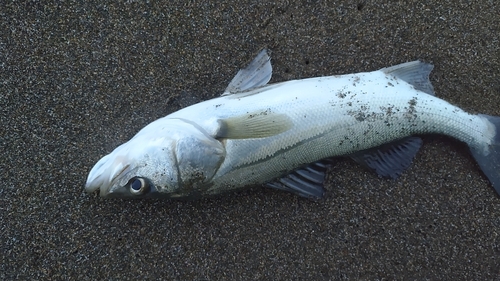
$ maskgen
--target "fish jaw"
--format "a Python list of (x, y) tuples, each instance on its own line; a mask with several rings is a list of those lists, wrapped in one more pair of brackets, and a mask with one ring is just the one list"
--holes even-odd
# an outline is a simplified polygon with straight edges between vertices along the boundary
[(103, 186), (109, 181), (105, 174), (106, 169), (109, 165), (108, 163), (110, 160), (111, 155), (109, 154), (99, 160), (94, 166), (91, 170), (87, 178), (87, 180), (84, 188), (86, 192), (90, 193), (94, 192), (99, 189)]
[(119, 147), (113, 152), (105, 156), (99, 160), (89, 173), (85, 186), (85, 191), (91, 193), (99, 190), (101, 197), (105, 197), (115, 189), (117, 184), (123, 184), (124, 178), (133, 170), (134, 164), (128, 156), (119, 153)]

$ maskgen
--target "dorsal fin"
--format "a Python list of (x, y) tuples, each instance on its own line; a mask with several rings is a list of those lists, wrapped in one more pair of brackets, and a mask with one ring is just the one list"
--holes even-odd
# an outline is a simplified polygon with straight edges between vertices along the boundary
[(422, 144), (421, 138), (417, 137), (407, 137), (384, 145), (366, 150), (360, 151), (350, 155), (352, 159), (366, 167), (375, 171), (379, 176), (394, 179), (398, 177), (405, 170), (409, 167), (412, 161)]
[(295, 170), (283, 177), (267, 183), (266, 182), (265, 186), (290, 192), (306, 198), (317, 199), (322, 198), (325, 192), (323, 185), (327, 168), (331, 165), (332, 161), (331, 159), (325, 159), (309, 164), (308, 166), (301, 168)]
[(419, 61), (413, 61), (393, 66), (381, 69), (384, 73), (392, 75), (414, 86), (416, 89), (431, 95), (435, 95), (432, 84), (429, 79), (429, 75), (433, 68), (433, 64), (429, 64)]
[(240, 70), (232, 80), (224, 92), (221, 96), (229, 95), (262, 86), (267, 84), (271, 78), (272, 74), (272, 67), (270, 62), (270, 58), (268, 54), (267, 49), (262, 49), (259, 53), (249, 64), (246, 68)]

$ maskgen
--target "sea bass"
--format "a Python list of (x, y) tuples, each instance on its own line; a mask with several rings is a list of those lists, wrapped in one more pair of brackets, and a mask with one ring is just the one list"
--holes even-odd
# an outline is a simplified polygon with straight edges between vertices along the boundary
[(123, 197), (134, 198), (157, 197), (183, 199), (193, 199), (239, 189), (249, 186), (262, 185), (291, 192), (309, 198), (321, 198), (324, 193), (323, 183), (326, 170), (332, 158), (343, 156), (351, 158), (383, 177), (397, 178), (410, 164), (422, 143), (421, 134), (444, 134), (466, 143), (482, 170), (500, 195), (500, 117), (471, 114), (436, 97), (428, 75), (434, 66), (418, 61), (410, 62), (370, 72), (320, 77), (269, 84), (272, 72), (270, 57), (265, 49), (245, 68), (240, 70), (220, 97), (195, 104), (170, 114), (147, 125), (132, 138), (98, 161), (89, 174), (85, 188), (89, 193), (99, 189), (101, 197)]

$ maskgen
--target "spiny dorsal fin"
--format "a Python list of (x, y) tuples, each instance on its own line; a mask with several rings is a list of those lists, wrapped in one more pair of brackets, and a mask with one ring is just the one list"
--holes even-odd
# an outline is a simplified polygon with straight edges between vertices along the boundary
[(224, 92), (221, 96), (229, 95), (262, 86), (267, 84), (271, 78), (272, 74), (272, 67), (270, 62), (270, 58), (266, 49), (262, 49), (259, 53), (250, 63), (246, 68), (240, 70), (232, 80)]
[(417, 137), (408, 137), (406, 138), (377, 147), (355, 153), (350, 156), (352, 159), (366, 167), (375, 171), (380, 176), (395, 179), (405, 170), (409, 167), (412, 161), (422, 144), (421, 138)]
[(416, 89), (431, 95), (435, 94), (431, 83), (429, 79), (429, 75), (433, 68), (433, 64), (429, 64), (419, 61), (413, 61), (393, 66), (381, 69), (384, 73), (392, 75), (414, 86)]
[(306, 198), (317, 199), (322, 198), (325, 192), (324, 190), (323, 183), (325, 178), (325, 174), (328, 167), (332, 162), (331, 158), (312, 163), (305, 167), (297, 169), (285, 176), (274, 181), (265, 184), (265, 186), (290, 192)]
[(219, 129), (215, 138), (237, 139), (260, 138), (273, 136), (284, 132), (292, 128), (293, 122), (287, 114), (277, 113), (273, 113), (268, 110), (260, 112), (249, 113), (242, 115), (219, 120)]

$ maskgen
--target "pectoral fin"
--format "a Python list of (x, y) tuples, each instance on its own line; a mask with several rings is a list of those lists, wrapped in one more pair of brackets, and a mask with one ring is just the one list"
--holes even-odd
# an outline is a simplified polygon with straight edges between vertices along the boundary
[(270, 62), (270, 58), (268, 54), (266, 49), (262, 49), (259, 53), (246, 68), (240, 70), (232, 80), (224, 92), (221, 96), (225, 96), (262, 86), (267, 84), (271, 78), (272, 74), (272, 67)]
[(350, 155), (352, 159), (366, 167), (375, 171), (381, 177), (397, 178), (401, 173), (409, 167), (412, 161), (422, 144), (422, 140), (418, 137), (409, 137), (394, 142), (370, 149), (361, 151), (354, 154)]
[(219, 130), (217, 133), (216, 138), (238, 139), (261, 138), (273, 136), (284, 132), (292, 128), (293, 124), (292, 120), (285, 114), (277, 113), (271, 113), (266, 111), (251, 114), (247, 114), (240, 116), (233, 117), (221, 120), (219, 120)]

